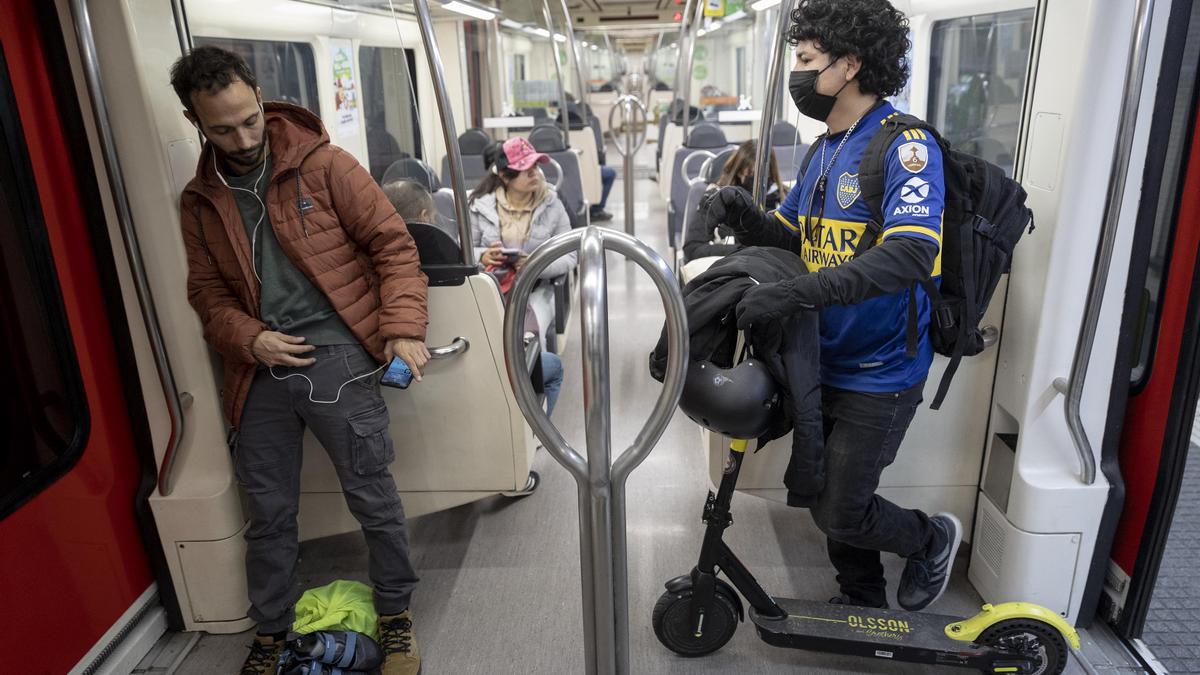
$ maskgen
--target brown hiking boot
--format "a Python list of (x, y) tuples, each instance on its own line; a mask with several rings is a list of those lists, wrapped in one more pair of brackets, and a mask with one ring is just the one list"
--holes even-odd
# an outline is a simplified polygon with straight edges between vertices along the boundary
[(418, 675), (421, 670), (421, 660), (412, 627), (412, 610), (406, 610), (398, 615), (379, 615), (379, 641), (385, 653), (385, 661), (381, 671), (382, 675)]
[(281, 639), (277, 641), (274, 637), (256, 634), (250, 648), (250, 652), (240, 671), (240, 675), (272, 675), (276, 673), (285, 641)]

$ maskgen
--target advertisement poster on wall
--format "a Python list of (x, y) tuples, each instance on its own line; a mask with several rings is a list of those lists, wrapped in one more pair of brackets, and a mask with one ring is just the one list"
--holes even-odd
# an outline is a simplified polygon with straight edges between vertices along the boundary
[(330, 44), (337, 130), (339, 137), (353, 136), (358, 133), (360, 109), (359, 98), (359, 91), (356, 80), (352, 55), (352, 45), (350, 41), (333, 40)]

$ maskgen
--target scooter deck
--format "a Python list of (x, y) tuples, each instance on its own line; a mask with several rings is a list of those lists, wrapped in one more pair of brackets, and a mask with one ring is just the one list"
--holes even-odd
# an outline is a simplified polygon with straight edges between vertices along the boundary
[(749, 613), (763, 641), (776, 646), (900, 661), (976, 668), (987, 671), (1018, 672), (1024, 668), (1010, 668), (1015, 665), (1013, 656), (1000, 654), (986, 647), (949, 638), (944, 631), (946, 626), (962, 619), (957, 617), (894, 610), (874, 609), (812, 601), (774, 598), (776, 602), (787, 614), (786, 618), (774, 619), (761, 616), (751, 608)]

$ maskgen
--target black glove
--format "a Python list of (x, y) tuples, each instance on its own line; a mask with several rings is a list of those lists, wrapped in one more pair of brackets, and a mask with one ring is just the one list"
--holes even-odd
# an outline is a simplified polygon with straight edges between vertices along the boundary
[(706, 227), (706, 231), (710, 232), (720, 225), (724, 225), (732, 229), (735, 235), (743, 234), (742, 223), (744, 211), (756, 208), (753, 202), (752, 196), (743, 189), (735, 186), (712, 187), (706, 191), (699, 202), (699, 210), (701, 221)]
[(749, 192), (737, 186), (727, 186), (707, 191), (699, 203), (699, 215), (706, 232), (711, 232), (714, 228), (723, 225), (732, 231), (740, 244), (748, 246), (771, 246), (799, 253), (802, 242), (799, 238), (792, 235), (772, 212), (763, 212), (754, 202)]
[(756, 285), (745, 292), (736, 307), (737, 327), (743, 331), (752, 325), (775, 321), (792, 314), (806, 310), (814, 311), (822, 308), (820, 301), (820, 286), (816, 274), (804, 274), (784, 281)]

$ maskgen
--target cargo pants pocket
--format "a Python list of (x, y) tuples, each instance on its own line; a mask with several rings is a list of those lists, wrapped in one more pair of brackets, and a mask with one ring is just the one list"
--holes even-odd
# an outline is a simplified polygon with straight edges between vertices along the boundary
[(390, 416), (384, 404), (349, 417), (352, 467), (355, 473), (361, 476), (372, 475), (388, 467), (394, 459), (394, 447), (389, 431)]

